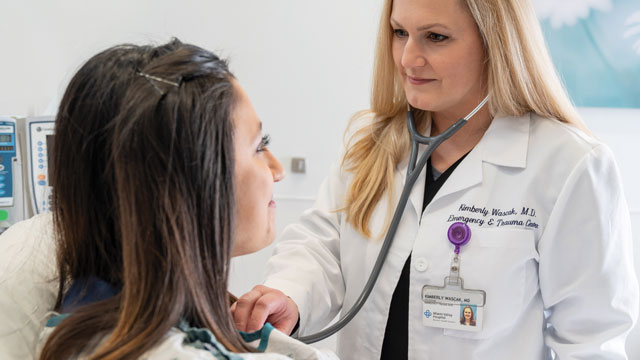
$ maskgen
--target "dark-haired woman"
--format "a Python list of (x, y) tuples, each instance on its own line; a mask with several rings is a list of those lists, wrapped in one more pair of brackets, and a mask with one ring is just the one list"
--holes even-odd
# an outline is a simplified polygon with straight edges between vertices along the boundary
[[(274, 240), (275, 204), (272, 197), (273, 183), (284, 177), (283, 168), (267, 148), (268, 138), (262, 136), (262, 126), (247, 96), (228, 70), (225, 62), (206, 50), (174, 41), (166, 45), (148, 50), (154, 53), (144, 61), (120, 62), (121, 47), (112, 48), (90, 59), (73, 78), (64, 95), (56, 121), (56, 143), (53, 150), (54, 226), (56, 236), (59, 289), (55, 315), (49, 319), (41, 341), (40, 359), (92, 358), (99, 359), (165, 358), (170, 359), (288, 359), (283, 355), (272, 353), (259, 354), (245, 342), (260, 339), (258, 350), (283, 352), (295, 358), (333, 358), (333, 354), (325, 354), (291, 339), (269, 326), (254, 334), (238, 334), (229, 310), (230, 300), (226, 289), (230, 257), (259, 250)], [(101, 91), (98, 86), (114, 87), (120, 89), (106, 97), (96, 97)], [(114, 63), (119, 65), (105, 73), (104, 66)]]
[[(77, 131), (69, 131), (66, 135), (67, 140), (82, 151), (71, 151), (73, 155), (67, 165), (75, 167), (71, 170), (75, 174), (82, 174), (82, 179), (75, 175), (67, 179), (67, 184), (76, 188), (75, 208), (88, 208), (101, 203), (104, 209), (112, 208), (110, 196), (104, 191), (98, 191), (104, 182), (103, 171), (107, 169), (108, 143), (106, 136), (107, 126), (116, 115), (126, 90), (134, 78), (130, 70), (144, 67), (149, 61), (170, 51), (173, 45), (159, 47), (122, 45), (111, 49), (95, 56), (76, 74), (76, 79), (66, 91), (76, 93), (76, 99), (71, 105), (75, 119), (82, 127), (78, 126)], [(56, 279), (56, 268), (55, 245), (51, 213), (47, 212), (13, 225), (0, 236), (0, 353), (3, 359), (19, 359), (34, 358), (39, 336), (48, 313), (54, 307), (59, 288)], [(113, 221), (113, 215), (89, 214), (78, 223), (77, 234), (87, 234), (96, 239), (112, 239), (113, 225), (104, 225)], [(77, 114), (84, 114), (81, 120)]]

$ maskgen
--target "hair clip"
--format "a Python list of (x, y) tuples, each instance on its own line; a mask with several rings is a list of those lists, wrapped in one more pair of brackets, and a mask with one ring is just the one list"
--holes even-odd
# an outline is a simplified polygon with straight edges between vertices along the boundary
[(138, 70), (137, 75), (144, 77), (162, 96), (166, 93), (160, 89), (153, 81), (155, 81), (167, 84), (175, 87), (178, 88), (180, 87), (180, 83), (171, 81), (139, 71)]

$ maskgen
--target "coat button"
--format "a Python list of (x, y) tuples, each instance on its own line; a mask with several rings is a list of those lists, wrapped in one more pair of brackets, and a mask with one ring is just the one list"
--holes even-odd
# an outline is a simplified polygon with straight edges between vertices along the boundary
[(416, 259), (414, 263), (414, 269), (420, 272), (422, 272), (426, 271), (429, 265), (428, 261), (424, 258), (422, 257), (420, 257)]

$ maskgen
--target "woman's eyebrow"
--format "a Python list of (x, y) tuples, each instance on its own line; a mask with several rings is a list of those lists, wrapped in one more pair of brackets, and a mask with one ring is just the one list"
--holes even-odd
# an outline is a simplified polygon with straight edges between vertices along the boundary
[(434, 27), (441, 27), (447, 30), (449, 30), (449, 27), (441, 23), (430, 23), (432, 24), (428, 24), (418, 27), (418, 31), (419, 31), (427, 30)]
[[(445, 24), (439, 23), (430, 23), (421, 26), (417, 28), (418, 31), (422, 31), (427, 30), (434, 27), (441, 27), (447, 30), (449, 30), (449, 26), (448, 28)], [(393, 26), (402, 27), (395, 19), (391, 18), (390, 22)]]

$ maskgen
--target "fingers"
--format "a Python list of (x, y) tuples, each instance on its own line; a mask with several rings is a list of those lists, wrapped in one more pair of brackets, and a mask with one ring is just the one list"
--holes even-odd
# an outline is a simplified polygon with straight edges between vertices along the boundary
[(280, 326), (280, 322), (287, 317), (288, 308), (290, 299), (280, 291), (272, 289), (270, 289), (271, 291), (263, 293), (263, 294), (256, 302), (249, 320), (247, 327), (251, 332), (259, 329), (268, 321), (275, 326)]
[(249, 332), (257, 330), (249, 330), (247, 326), (253, 314), (253, 309), (258, 299), (262, 296), (262, 292), (258, 288), (256, 285), (252, 290), (238, 298), (238, 301), (232, 305), (232, 312), (236, 326), (240, 331)]
[(287, 297), (286, 308), (279, 312), (274, 313), (267, 318), (267, 322), (271, 323), (275, 327), (282, 332), (286, 334), (291, 334), (295, 326), (298, 321), (299, 315), (298, 308), (291, 298)]
[(298, 316), (298, 312), (297, 305), (288, 297), (283, 292), (260, 285), (255, 287), (249, 292), (240, 297), (231, 309), (237, 328), (242, 331), (249, 332), (257, 331), (262, 328), (265, 322), (269, 321), (272, 325), (285, 333), (289, 334), (297, 322)]

